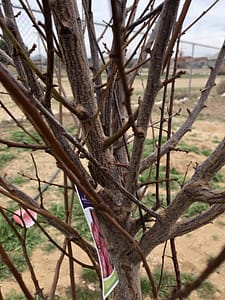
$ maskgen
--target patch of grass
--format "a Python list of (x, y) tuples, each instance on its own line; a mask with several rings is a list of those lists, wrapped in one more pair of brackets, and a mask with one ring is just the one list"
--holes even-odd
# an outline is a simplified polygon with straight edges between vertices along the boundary
[(216, 144), (219, 144), (221, 140), (216, 136), (214, 137), (213, 138), (212, 142)]
[(36, 144), (37, 142), (41, 143), (41, 139), (39, 134), (37, 132), (33, 131), (30, 132), (31, 136), (27, 134), (23, 131), (19, 130), (15, 130), (11, 132), (10, 139), (15, 142), (29, 144)]
[(72, 125), (71, 126), (67, 128), (67, 130), (70, 134), (74, 133), (75, 128), (76, 130), (76, 125), (74, 124)]
[[(182, 174), (174, 168), (171, 168), (170, 171), (170, 178), (171, 180), (170, 185), (171, 189), (173, 189), (175, 190), (179, 188), (181, 183), (183, 182), (183, 174)], [(146, 170), (140, 175), (139, 180), (143, 183), (147, 181), (154, 181), (156, 177), (156, 167), (154, 166), (151, 171), (151, 175), (149, 179), (149, 172), (150, 171)], [(161, 166), (160, 168), (160, 172), (159, 176), (162, 181), (163, 182), (159, 185), (163, 188), (167, 187), (166, 186), (166, 182), (164, 181), (166, 172), (166, 168), (165, 166)]]
[[(174, 274), (165, 270), (164, 270), (162, 278), (161, 285), (159, 291), (159, 297), (161, 298), (165, 298), (169, 296), (173, 290), (176, 285), (176, 282)], [(197, 289), (197, 293), (200, 299), (209, 300), (209, 299), (213, 299), (213, 297), (216, 291), (216, 289), (213, 284), (208, 281), (206, 281), (202, 283), (202, 285)], [(143, 296), (152, 295), (152, 292), (151, 285), (148, 279), (144, 278), (141, 281), (141, 285)], [(181, 276), (181, 280), (183, 285), (185, 285), (195, 280), (196, 277), (191, 273), (182, 273)], [(153, 275), (157, 284), (159, 283), (161, 271), (160, 267), (158, 267), (154, 270)]]
[(211, 154), (211, 150), (206, 149), (202, 149), (201, 152), (201, 154), (207, 157), (208, 156)]
[(196, 215), (200, 214), (204, 211), (209, 208), (209, 204), (201, 202), (198, 202), (194, 203), (185, 211), (184, 216), (187, 217), (192, 217)]
[(49, 211), (56, 217), (62, 220), (65, 220), (65, 208), (63, 204), (51, 203), (51, 206), (49, 207)]
[(10, 153), (4, 153), (0, 154), (0, 168), (1, 168), (5, 165), (12, 160), (16, 158), (16, 155), (12, 153), (8, 152)]
[[(161, 286), (159, 290), (159, 297), (164, 298), (168, 296), (169, 296), (175, 285), (175, 279), (172, 273), (165, 271), (164, 271), (161, 283)], [(152, 297), (152, 290), (151, 285), (148, 279), (147, 278), (143, 278), (142, 280), (141, 278), (141, 286), (142, 292), (144, 296), (151, 295)], [(161, 271), (159, 267), (158, 267), (154, 270), (153, 275), (154, 279), (155, 277), (156, 283), (157, 284), (158, 284), (160, 279), (160, 275)]]
[[(48, 253), (48, 254), (56, 249), (56, 246), (52, 243), (48, 241), (47, 242), (42, 244), (41, 249), (43, 251), (46, 253)], [(57, 243), (56, 239), (55, 237), (55, 240)]]
[(225, 222), (223, 221), (216, 221), (219, 225), (224, 226), (225, 226)]
[(194, 145), (189, 145), (183, 141), (181, 141), (178, 145), (178, 147), (179, 149), (184, 151), (196, 153), (197, 154), (206, 156), (206, 157), (210, 155), (211, 154), (211, 150), (207, 149), (201, 149), (198, 147)]
[[(19, 241), (15, 235), (13, 231), (5, 220), (1, 214), (0, 217), (0, 241), (12, 261), (18, 269), (19, 273), (26, 269), (26, 265), (22, 250), (22, 247)], [(26, 243), (27, 252), (30, 257), (33, 249), (44, 240), (43, 239), (38, 230), (35, 226), (27, 230), (25, 239)], [(0, 262), (0, 280), (2, 280), (10, 277), (11, 275), (8, 269), (5, 264)], [(20, 234), (24, 237), (24, 229), (18, 226), (16, 228)], [(8, 217), (11, 218), (13, 214), (7, 212)], [(9, 210), (13, 211), (18, 208), (12, 207)]]
[(0, 152), (8, 151), (9, 148), (7, 146), (3, 145), (0, 144)]
[[(206, 300), (210, 300), (214, 298), (213, 297), (217, 290), (214, 285), (210, 282), (206, 280), (206, 281), (203, 282), (201, 286), (197, 289), (197, 293), (200, 299)], [(190, 273), (183, 273), (181, 277), (182, 277), (182, 284), (186, 285), (187, 284), (195, 280), (196, 278), (194, 274)]]
[(146, 139), (146, 141), (144, 147), (143, 154), (143, 158), (145, 158), (151, 154), (153, 152), (154, 148), (154, 141), (151, 139)]
[(26, 298), (23, 294), (19, 293), (14, 289), (13, 289), (8, 293), (7, 293), (4, 299), (7, 300), (26, 300)]
[(215, 174), (213, 178), (211, 184), (212, 182), (212, 188), (217, 189), (215, 188), (220, 188), (219, 184), (222, 183), (224, 183), (225, 182), (225, 178), (223, 174), (219, 172)]
[(24, 177), (25, 176), (22, 176), (18, 175), (10, 179), (10, 182), (15, 185), (21, 185), (29, 181), (29, 179)]
[[(92, 241), (91, 232), (90, 234), (89, 228), (87, 223), (82, 209), (77, 197), (76, 198), (74, 204), (72, 215), (72, 220), (74, 224), (76, 224), (77, 231), (79, 232), (82, 237), (87, 239), (90, 241)], [(60, 204), (52, 203), (49, 209), (49, 211), (57, 217), (61, 219), (61, 220), (65, 220), (65, 208), (63, 204)]]
[(90, 283), (94, 283), (98, 281), (98, 277), (96, 271), (91, 269), (86, 269), (86, 268), (82, 270), (81, 277), (83, 280)]

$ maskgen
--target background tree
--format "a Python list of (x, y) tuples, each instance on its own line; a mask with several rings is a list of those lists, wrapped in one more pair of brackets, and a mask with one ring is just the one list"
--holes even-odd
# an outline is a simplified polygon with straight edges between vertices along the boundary
[[(0, 26), (8, 44), (15, 69), (7, 69), (1, 63), (0, 70), (0, 77), (2, 84), (18, 107), (22, 110), (27, 119), (25, 127), (13, 116), (15, 123), (29, 135), (28, 124), (31, 124), (40, 137), (41, 142), (37, 140), (35, 145), (20, 143), (14, 144), (7, 139), (0, 142), (10, 147), (25, 147), (29, 149), (44, 151), (54, 158), (58, 168), (64, 172), (64, 189), (77, 186), (91, 202), (95, 208), (101, 224), (112, 261), (118, 273), (120, 281), (114, 292), (113, 299), (142, 299), (140, 281), (140, 268), (142, 263), (151, 283), (154, 300), (158, 298), (158, 291), (146, 258), (156, 246), (170, 240), (177, 281), (177, 286), (170, 300), (187, 294), (204, 280), (210, 272), (224, 260), (224, 251), (205, 271), (200, 278), (186, 289), (182, 290), (176, 253), (175, 238), (188, 233), (210, 222), (225, 211), (224, 199), (225, 191), (217, 191), (212, 188), (210, 183), (215, 174), (225, 165), (225, 140), (196, 168), (192, 177), (184, 182), (173, 198), (171, 191), (171, 155), (177, 150), (178, 144), (190, 129), (202, 110), (213, 86), (220, 66), (224, 59), (225, 45), (223, 44), (205, 86), (201, 91), (199, 99), (177, 132), (172, 132), (173, 120), (177, 113), (173, 109), (176, 79), (183, 74), (176, 69), (176, 59), (179, 54), (179, 40), (184, 32), (182, 28), (185, 18), (190, 7), (191, 1), (166, 0), (155, 6), (155, 1), (149, 1), (143, 11), (136, 13), (140, 2), (135, 0), (129, 8), (125, 0), (111, 1), (112, 19), (108, 24), (107, 30), (112, 32), (111, 45), (105, 45), (104, 54), (101, 49), (95, 32), (94, 15), (91, 1), (85, 0), (81, 1), (85, 20), (81, 19), (77, 1), (37, 1), (44, 18), (44, 24), (36, 22), (29, 7), (21, 0), (20, 3), (32, 21), (46, 48), (47, 58), (47, 71), (43, 74), (30, 58), (33, 46), (27, 49), (22, 38), (10, 1), (2, 1), (3, 7), (0, 18)], [(45, 204), (46, 199), (40, 189), (40, 200), (36, 201), (26, 193), (10, 183), (4, 173), (0, 175), (0, 192), (23, 207), (31, 209), (44, 218), (49, 224), (65, 234), (69, 258), (73, 266), (73, 258), (70, 251), (72, 242), (79, 245), (89, 256), (97, 273), (99, 270), (95, 248), (79, 234), (70, 222), (72, 207), (68, 208), (68, 217), (64, 222), (50, 212)], [(52, 108), (54, 100), (58, 102), (63, 110), (72, 113), (76, 130), (74, 135), (67, 131), (62, 117), (59, 121)], [(29, 290), (16, 269), (11, 263), (4, 247), (0, 243), (0, 255), (17, 280), (28, 299), (33, 299), (34, 292)], [(135, 96), (135, 81), (138, 73), (148, 61), (148, 69), (146, 82), (142, 97)], [(201, 215), (186, 219), (180, 218), (194, 202), (203, 202), (211, 205)], [(64, 64), (74, 99), (68, 99), (64, 93), (60, 76), (59, 61)], [(163, 90), (162, 103), (157, 127), (153, 122), (153, 115), (156, 96)], [(148, 206), (144, 200), (148, 186), (153, 183), (155, 187), (154, 198)], [(144, 158), (143, 153), (149, 135), (153, 141), (152, 150)], [(46, 297), (35, 279), (36, 292), (42, 299)], [(163, 200), (160, 193), (162, 181), (166, 183), (166, 193)], [(71, 273), (72, 298), (76, 299), (75, 285)], [(90, 49), (86, 48), (84, 38), (85, 28), (88, 34)], [(0, 211), (11, 227), (16, 228), (5, 214), (2, 206)], [(160, 167), (166, 161), (165, 176), (160, 175)], [(145, 171), (149, 173), (148, 179), (143, 182), (139, 180)], [(131, 69), (126, 69), (131, 61), (136, 62)], [(91, 66), (87, 57), (87, 51), (91, 57)], [(88, 163), (88, 169), (83, 161), (84, 157)], [(171, 71), (172, 54), (174, 63)], [(57, 66), (54, 62), (57, 54)], [(37, 182), (41, 182), (37, 175)]]

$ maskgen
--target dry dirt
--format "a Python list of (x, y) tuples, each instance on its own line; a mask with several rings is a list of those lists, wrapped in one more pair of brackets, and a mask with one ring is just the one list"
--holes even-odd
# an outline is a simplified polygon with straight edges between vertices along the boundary
[[(225, 216), (223, 215), (209, 225), (183, 237), (177, 238), (176, 241), (178, 256), (182, 272), (191, 272), (197, 275), (203, 270), (207, 261), (218, 254), (218, 253), (225, 244)], [(208, 108), (204, 109), (198, 120), (194, 125), (190, 133), (185, 138), (185, 142), (189, 142), (202, 149), (213, 149), (215, 146), (215, 140), (220, 140), (224, 138), (225, 110), (225, 98), (220, 97), (214, 98), (211, 97), (208, 102)], [(39, 275), (39, 283), (47, 293), (51, 286), (55, 268), (55, 264), (60, 254), (57, 250), (48, 255), (39, 249), (37, 249), (33, 252), (32, 259), (34, 269)], [(205, 157), (192, 153), (187, 154), (180, 152), (176, 152), (173, 157), (173, 163), (177, 170), (183, 172), (191, 162), (188, 176), (190, 176), (196, 163), (200, 163)], [(20, 155), (20, 159), (11, 161), (7, 168), (8, 176), (13, 176), (19, 171), (28, 174), (33, 175), (30, 168), (30, 156), (23, 151)], [(36, 152), (34, 155), (37, 163), (41, 162), (41, 168), (39, 168), (39, 176), (47, 181), (55, 169), (54, 162), (49, 156), (41, 152)], [(213, 299), (221, 300), (225, 299), (225, 264), (222, 264), (215, 273), (211, 275), (209, 279), (218, 289)], [(62, 266), (58, 292), (56, 293), (61, 293), (61, 290), (69, 285), (69, 273), (67, 260), (65, 260)], [(157, 247), (148, 259), (149, 259), (152, 269), (160, 263), (164, 245)], [(0, 283), (3, 296), (13, 288), (18, 288), (13, 280), (8, 280)], [(75, 247), (74, 250), (75, 256), (80, 258), (79, 259), (87, 264), (87, 257), (79, 248)], [(0, 120), (1, 128), (9, 125), (6, 121), (8, 117), (0, 109)], [(183, 111), (195, 103), (191, 101), (177, 103), (177, 108), (181, 107)], [(172, 263), (168, 250), (166, 258), (166, 266), (171, 267)], [(30, 282), (30, 277), (27, 271), (24, 271), (23, 276), (26, 282)], [(48, 195), (53, 201), (56, 196), (55, 193), (50, 191)], [(198, 299), (197, 295), (194, 293), (188, 298), (193, 300)], [(28, 191), (32, 196), (36, 194), (37, 190), (29, 189)], [(62, 175), (58, 175), (56, 182), (62, 181)], [(79, 274), (80, 267), (77, 264), (75, 267)], [(5, 200), (0, 197), (1, 204)], [(24, 188), (27, 192), (27, 187), (25, 184)], [(75, 279), (80, 281), (79, 276)], [(21, 113), (18, 110), (17, 116)], [(33, 284), (29, 283), (30, 287)]]

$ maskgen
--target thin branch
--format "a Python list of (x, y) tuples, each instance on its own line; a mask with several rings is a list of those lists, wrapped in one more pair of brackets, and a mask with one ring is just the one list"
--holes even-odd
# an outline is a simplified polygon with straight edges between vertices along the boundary
[(171, 57), (174, 46), (177, 40), (180, 33), (189, 8), (191, 4), (192, 0), (186, 0), (184, 4), (183, 5), (178, 21), (176, 22), (174, 30), (172, 36), (168, 45), (167, 50), (165, 54), (163, 68), (164, 69), (168, 62)]
[(121, 14), (123, 14), (123, 12), (119, 11), (118, 4), (118, 2), (112, 0), (111, 2), (113, 21), (113, 25), (112, 25), (114, 36), (115, 45), (114, 46), (114, 52), (112, 53), (112, 57), (113, 59), (116, 63), (119, 71), (120, 77), (122, 83), (125, 96), (125, 104), (130, 122), (131, 122), (134, 132), (135, 130), (133, 122), (133, 116), (131, 106), (131, 91), (128, 86), (127, 79), (124, 68), (124, 64), (123, 57), (124, 57), (122, 47), (123, 49), (122, 41), (121, 37), (122, 33)]
[[(214, 67), (212, 69), (204, 88), (202, 89), (200, 98), (198, 102), (192, 111), (189, 115), (187, 119), (183, 124), (171, 137), (161, 148), (160, 156), (161, 155), (162, 156), (172, 149), (174, 149), (181, 139), (186, 133), (190, 131), (191, 127), (198, 116), (204, 107), (212, 88), (213, 88), (215, 84), (215, 80), (220, 68), (220, 67), (224, 60), (225, 52), (225, 41), (224, 41), (216, 60)], [(157, 159), (157, 151), (153, 152), (150, 156), (143, 160), (140, 171), (142, 172)]]
[(18, 127), (22, 129), (29, 137), (37, 143), (39, 144), (40, 142), (37, 138), (30, 133), (29, 130), (26, 129), (16, 117), (14, 117), (14, 116), (4, 104), (0, 99), (0, 105), (5, 111), (12, 119)]
[(202, 14), (198, 17), (187, 27), (180, 33), (180, 36), (183, 35), (194, 25), (206, 14), (221, 0), (217, 0), (213, 2), (206, 10), (202, 12)]
[(104, 142), (104, 148), (108, 148), (109, 147), (122, 136), (128, 131), (128, 129), (134, 125), (134, 122), (137, 118), (138, 113), (138, 109), (133, 113), (132, 118), (129, 118), (127, 122), (116, 132), (111, 137), (107, 138)]
[(191, 232), (205, 225), (209, 224), (216, 218), (225, 212), (225, 205), (224, 203), (222, 204), (216, 204), (211, 207), (200, 215), (190, 218), (187, 220), (179, 222), (176, 225), (173, 232), (172, 237), (177, 237)]
[(2, 57), (6, 63), (7, 64), (11, 65), (11, 66), (15, 67), (15, 65), (13, 60), (4, 50), (0, 49), (0, 57)]
[(147, 20), (153, 17), (154, 17), (160, 13), (163, 7), (164, 2), (159, 5), (153, 10), (144, 16), (140, 18), (131, 24), (127, 29), (127, 35), (134, 30), (135, 26), (136, 27)]
[[(3, 209), (0, 206), (0, 211), (2, 215), (5, 219), (10, 227), (13, 231), (17, 238), (20, 242), (25, 260), (31, 275), (32, 281), (33, 281), (36, 292), (37, 295), (42, 299), (47, 300), (47, 297), (43, 294), (43, 290), (39, 285), (39, 283), (30, 260), (27, 250), (26, 245), (26, 227), (24, 227), (24, 236), (22, 237), (21, 235), (12, 223), (12, 222), (9, 218), (5, 213)], [(30, 217), (32, 217), (31, 214)], [(29, 213), (28, 211), (27, 213)]]
[(6, 140), (0, 138), (0, 143), (9, 146), (7, 147), (22, 148), (36, 150), (47, 150), (47, 147), (44, 145), (36, 145), (24, 143), (23, 144), (19, 143)]
[(148, 73), (147, 86), (145, 90), (144, 97), (139, 109), (139, 113), (136, 126), (138, 130), (135, 136), (132, 152), (130, 167), (127, 176), (126, 182), (126, 186), (131, 193), (135, 193), (134, 192), (136, 188), (144, 145), (151, 113), (153, 108), (155, 99), (158, 92), (160, 88), (160, 79), (165, 49), (167, 45), (174, 22), (174, 21), (179, 4), (179, 1), (166, 1), (164, 5), (158, 22), (159, 26), (158, 28), (159, 32), (155, 39), (153, 48), (151, 52), (151, 59), (149, 65)]
[(190, 294), (193, 291), (200, 287), (201, 285), (209, 276), (211, 274), (225, 261), (225, 246), (218, 255), (218, 256), (210, 260), (210, 261), (208, 264), (208, 265), (203, 271), (193, 282), (189, 283), (181, 290), (176, 292), (170, 296), (167, 300), (174, 300), (178, 298), (179, 297), (183, 297), (187, 298)]
[(31, 152), (31, 157), (33, 162), (35, 173), (37, 180), (38, 185), (38, 189), (40, 197), (40, 207), (43, 208), (44, 208), (43, 202), (43, 198), (41, 185), (40, 178), (39, 178), (37, 165), (34, 158), (33, 154)]
[(56, 292), (57, 285), (59, 278), (60, 269), (65, 255), (64, 252), (66, 251), (67, 239), (68, 238), (64, 238), (62, 249), (64, 250), (60, 253), (60, 255), (56, 263), (55, 268), (53, 279), (53, 281), (51, 285), (51, 288), (49, 294), (49, 300), (54, 300), (55, 296), (55, 292)]
[(0, 256), (2, 260), (3, 264), (4, 262), (8, 268), (15, 278), (23, 292), (26, 298), (26, 299), (30, 300), (34, 300), (34, 298), (31, 294), (24, 282), (22, 278), (21, 274), (14, 265), (7, 254), (5, 249), (4, 248), (0, 242)]

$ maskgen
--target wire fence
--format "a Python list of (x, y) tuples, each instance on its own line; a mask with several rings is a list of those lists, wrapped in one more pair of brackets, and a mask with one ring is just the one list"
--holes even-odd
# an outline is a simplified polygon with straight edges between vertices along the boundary
[[(188, 89), (190, 95), (192, 79), (193, 75), (198, 74), (202, 75), (204, 74), (208, 74), (209, 70), (209, 67), (213, 66), (216, 57), (219, 50), (220, 49), (212, 45), (206, 45), (195, 42), (181, 40), (180, 46), (181, 52), (180, 50), (179, 64), (180, 68), (185, 69), (189, 77), (189, 82)], [(13, 5), (14, 12), (16, 16), (16, 20), (25, 44), (29, 50), (32, 48), (35, 43), (36, 47), (31, 55), (33, 60), (37, 60), (41, 67), (46, 61), (46, 53), (44, 45), (42, 40), (40, 36), (37, 32), (28, 16), (17, 0), (12, 1)], [(108, 48), (110, 48), (111, 33), (108, 29), (108, 33), (99, 41), (99, 45), (103, 52)], [(43, 24), (44, 21), (43, 16), (39, 8), (32, 6), (32, 12), (33, 16), (37, 23), (39, 22)], [(101, 35), (104, 30), (106, 25), (102, 22), (95, 22), (97, 36), (101, 36)], [(87, 44), (87, 49), (89, 49), (88, 44), (88, 39), (85, 35), (85, 41)], [(0, 9), (2, 4), (2, 1), (0, 1)], [(32, 5), (34, 5), (34, 1), (32, 1)]]

